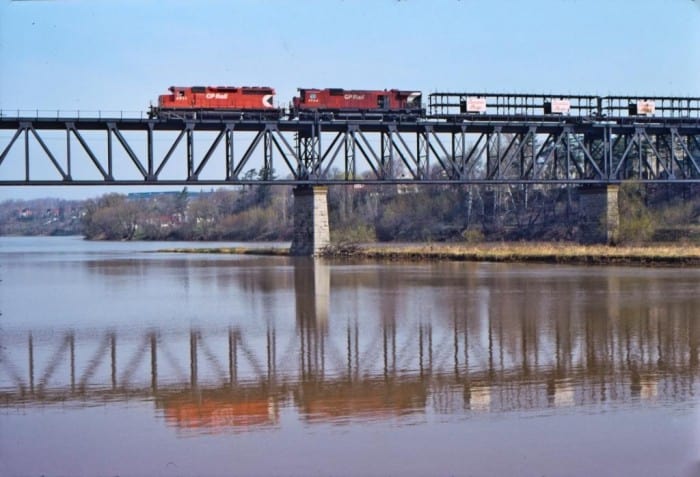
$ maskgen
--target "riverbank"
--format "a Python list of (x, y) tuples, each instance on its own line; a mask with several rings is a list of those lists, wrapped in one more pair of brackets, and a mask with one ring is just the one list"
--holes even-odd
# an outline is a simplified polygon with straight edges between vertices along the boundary
[[(569, 243), (522, 243), (459, 244), (449, 243), (419, 244), (371, 244), (330, 246), (323, 255), (328, 258), (419, 261), (424, 260), (483, 261), (494, 262), (531, 262), (544, 263), (667, 265), (700, 266), (700, 247), (680, 244), (672, 244), (641, 246), (629, 246), (581, 245)], [(162, 252), (235, 254), (246, 255), (268, 255), (283, 256), (290, 255), (287, 248), (256, 248), (236, 247), (234, 248), (205, 248), (167, 249)]]
[(397, 248), (391, 247), (371, 246), (361, 250), (361, 256), (369, 258), (400, 259), (442, 259), (468, 261), (557, 263), (592, 264), (657, 264), (680, 265), (700, 265), (700, 247), (662, 246), (636, 247), (615, 247), (600, 245), (587, 245), (548, 243), (503, 243), (474, 245), (434, 244), (408, 245)]
[(275, 247), (231, 247), (195, 248), (189, 247), (187, 248), (171, 248), (156, 250), (160, 253), (190, 253), (213, 254), (246, 255), (273, 256), (289, 256), (289, 248)]

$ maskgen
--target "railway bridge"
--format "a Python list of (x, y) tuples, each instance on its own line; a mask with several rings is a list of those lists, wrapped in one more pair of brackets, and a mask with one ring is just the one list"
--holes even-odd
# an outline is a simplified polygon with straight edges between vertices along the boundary
[[(607, 98), (608, 109), (593, 106), (593, 97), (571, 96), (566, 101), (570, 109), (564, 114), (552, 112), (552, 95), (481, 94), (483, 108), (478, 114), (464, 109), (464, 102), (475, 95), (467, 93), (432, 93), (428, 114), (419, 118), (336, 119), (323, 116), (312, 119), (254, 119), (208, 114), (205, 119), (151, 119), (114, 113), (0, 112), (0, 186), (80, 186), (191, 185), (214, 186), (237, 185), (293, 185), (295, 197), (295, 235), (291, 252), (300, 255), (314, 255), (329, 242), (326, 187), (341, 184), (404, 185), (529, 185), (574, 186), (582, 187), (582, 220), (591, 224), (591, 240), (613, 241), (618, 224), (617, 187), (624, 181), (671, 184), (700, 183), (700, 98), (661, 97), (640, 99), (632, 97)], [(254, 167), (265, 172), (252, 179), (245, 171)]]

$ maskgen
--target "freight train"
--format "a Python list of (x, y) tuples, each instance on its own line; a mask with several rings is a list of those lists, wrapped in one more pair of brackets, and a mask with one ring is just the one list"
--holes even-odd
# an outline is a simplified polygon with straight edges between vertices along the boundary
[(469, 93), (431, 93), (428, 112), (422, 105), (422, 92), (413, 90), (354, 90), (335, 88), (300, 88), (287, 109), (274, 105), (275, 90), (271, 87), (195, 86), (180, 87), (174, 86), (169, 88), (170, 93), (158, 96), (158, 104), (150, 108), (148, 117), (163, 119), (229, 119), (262, 120), (290, 119), (416, 121), (423, 119), (438, 119), (458, 121), (490, 116), (499, 117), (567, 116), (575, 118), (605, 118), (659, 116), (700, 118), (700, 98), (606, 96), (507, 94)]

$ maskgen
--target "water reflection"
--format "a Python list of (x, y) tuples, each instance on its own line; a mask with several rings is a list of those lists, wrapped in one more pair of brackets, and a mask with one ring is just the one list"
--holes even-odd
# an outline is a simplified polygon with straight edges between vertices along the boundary
[[(243, 296), (281, 297), (293, 306), (293, 326), (264, 299), (262, 316), (233, 325), (173, 329), (160, 327), (134, 331), (72, 329), (61, 331), (3, 331), (0, 335), (0, 406), (14, 408), (58, 403), (79, 407), (111, 401), (148, 400), (154, 402), (157, 415), (184, 432), (242, 432), (280, 426), (281, 409), (291, 409), (307, 423), (329, 422), (342, 423), (381, 419), (412, 423), (429, 413), (450, 415), (562, 408), (591, 405), (686, 402), (696, 393), (700, 324), (694, 278), (640, 278), (635, 272), (606, 274), (589, 270), (549, 269), (545, 276), (521, 268), (458, 264), (396, 268), (381, 266), (332, 267), (320, 260), (284, 260), (274, 272), (260, 260), (226, 264), (241, 271), (215, 274), (217, 287), (242, 290)], [(135, 276), (107, 261), (98, 266), (87, 264), (91, 272)], [(153, 267), (137, 267), (138, 273), (153, 273)]]
[[(337, 366), (332, 371), (319, 367), (309, 372), (305, 340), (310, 331), (302, 326), (299, 330), (298, 368), (294, 370), (274, 361), (274, 334), (267, 334), (265, 355), (250, 349), (244, 334), (239, 331), (228, 332), (228, 356), (217, 353), (221, 347), (214, 344), (221, 336), (220, 330), (205, 334), (200, 330), (184, 335), (152, 332), (140, 337), (121, 337), (112, 333), (106, 334), (96, 343), (94, 337), (82, 337), (77, 333), (39, 338), (30, 335), (26, 341), (28, 362), (27, 374), (3, 352), (2, 363), (15, 383), (5, 381), (0, 398), (3, 406), (42, 405), (55, 402), (80, 406), (109, 400), (152, 399), (167, 421), (181, 428), (220, 428), (253, 429), (278, 423), (279, 408), (292, 406), (310, 422), (385, 418), (425, 412), (503, 411), (593, 404), (609, 400), (621, 402), (683, 400), (692, 395), (697, 375), (697, 364), (693, 356), (694, 338), (685, 346), (675, 347), (668, 359), (660, 350), (636, 345), (633, 352), (656, 357), (650, 360), (629, 360), (625, 357), (594, 362), (581, 355), (575, 359), (576, 365), (564, 367), (522, 365), (510, 369), (501, 364), (482, 366), (460, 365), (459, 342), (465, 338), (458, 327), (453, 328), (452, 363), (448, 367), (427, 359), (421, 366), (398, 369), (384, 356), (391, 355), (390, 340), (379, 339), (382, 373), (356, 373), (357, 365), (372, 367), (355, 354), (352, 329), (348, 335), (346, 373)], [(590, 336), (586, 344), (576, 344), (586, 355), (604, 350), (606, 340), (618, 340), (613, 326), (612, 333)], [(402, 343), (405, 359), (420, 362), (421, 347), (434, 353), (425, 337)], [(51, 357), (44, 368), (36, 368), (34, 357), (40, 349)], [(184, 341), (189, 341), (189, 363), (176, 360)], [(95, 351), (84, 363), (76, 353), (76, 348), (86, 350), (94, 346)], [(663, 333), (656, 338), (645, 337), (645, 342), (663, 343), (670, 337)], [(313, 346), (331, 362), (318, 341)], [(467, 355), (474, 360), (481, 358), (469, 348)], [(208, 363), (208, 374), (202, 375), (199, 368)], [(395, 328), (385, 328), (381, 332), (391, 334)], [(545, 343), (560, 352), (556, 343)], [(189, 364), (189, 376), (185, 375), (185, 364)], [(503, 339), (507, 338), (508, 329), (503, 328)], [(432, 334), (429, 327), (426, 331), (428, 340)], [(10, 342), (15, 349), (20, 343)]]
[(173, 426), (186, 432), (190, 431), (211, 433), (231, 430), (242, 432), (273, 427), (278, 424), (280, 402), (268, 393), (266, 388), (256, 389), (234, 389), (230, 388), (216, 389), (202, 389), (195, 393), (190, 390), (174, 391), (155, 396), (156, 409), (161, 411), (166, 422)]

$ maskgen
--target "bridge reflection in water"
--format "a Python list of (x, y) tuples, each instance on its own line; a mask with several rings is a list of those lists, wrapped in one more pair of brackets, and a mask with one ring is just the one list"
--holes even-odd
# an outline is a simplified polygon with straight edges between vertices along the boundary
[[(476, 413), (641, 402), (683, 402), (697, 391), (700, 326), (694, 301), (660, 300), (653, 305), (620, 299), (620, 277), (607, 277), (607, 287), (595, 299), (568, 291), (572, 300), (553, 300), (548, 293), (528, 293), (527, 282), (505, 283), (518, 278), (492, 277), (504, 282), (488, 288), (468, 283), (454, 291), (441, 309), (406, 314), (399, 295), (387, 293), (377, 299), (379, 320), (368, 320), (352, 305), (354, 285), (345, 287), (344, 280), (356, 280), (357, 273), (334, 275), (333, 308), (329, 266), (311, 259), (294, 264), (295, 324), (280, 324), (271, 318), (259, 319), (257, 324), (187, 329), (24, 331), (0, 331), (0, 406), (12, 409), (56, 404), (79, 407), (143, 399), (154, 402), (158, 415), (179, 429), (199, 432), (244, 431), (279, 426), (282, 409), (293, 409), (308, 423), (386, 419), (407, 420), (424, 419), (426, 414)], [(393, 279), (378, 268), (377, 282)], [(580, 286), (563, 280), (558, 286), (563, 288)], [(654, 294), (649, 288), (637, 293)]]

